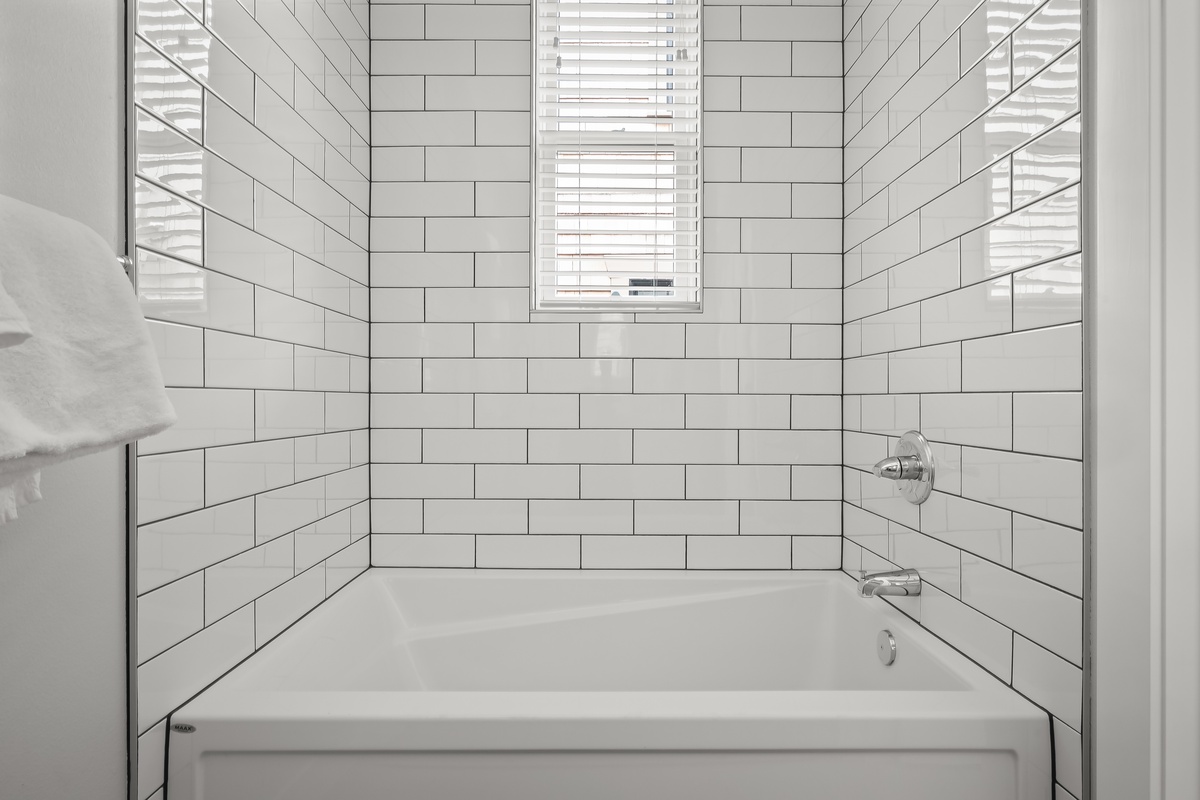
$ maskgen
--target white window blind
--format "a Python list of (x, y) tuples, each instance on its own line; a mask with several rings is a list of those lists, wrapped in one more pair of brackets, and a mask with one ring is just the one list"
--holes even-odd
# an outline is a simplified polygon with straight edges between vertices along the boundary
[(537, 0), (535, 223), (535, 307), (698, 307), (700, 299), (700, 0), (631, 0), (627, 2), (598, 2), (594, 0)]

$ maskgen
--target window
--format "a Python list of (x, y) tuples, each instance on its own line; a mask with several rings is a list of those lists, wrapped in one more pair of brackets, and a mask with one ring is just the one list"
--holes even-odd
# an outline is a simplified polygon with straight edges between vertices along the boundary
[(535, 308), (698, 308), (700, 300), (700, 0), (621, 0), (538, 0), (537, 21), (534, 272)]

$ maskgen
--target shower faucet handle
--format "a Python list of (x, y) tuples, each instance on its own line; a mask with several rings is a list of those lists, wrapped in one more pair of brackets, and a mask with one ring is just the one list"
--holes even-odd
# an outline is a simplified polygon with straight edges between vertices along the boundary
[(920, 457), (911, 455), (885, 458), (873, 466), (874, 476), (896, 481), (903, 480), (919, 480), (925, 471)]
[(910, 430), (903, 435), (896, 444), (894, 456), (879, 461), (873, 468), (873, 472), (876, 477), (895, 481), (899, 492), (905, 499), (914, 504), (919, 504), (925, 501), (932, 491), (936, 468), (931, 445), (919, 432)]

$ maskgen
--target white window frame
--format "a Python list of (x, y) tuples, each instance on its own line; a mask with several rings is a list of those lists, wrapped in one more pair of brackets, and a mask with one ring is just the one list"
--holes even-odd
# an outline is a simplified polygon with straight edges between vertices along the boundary
[[(679, 74), (670, 66), (673, 86), (664, 87), (660, 70), (647, 75), (630, 74), (631, 88), (645, 91), (625, 105), (639, 121), (638, 108), (662, 109), (663, 103), (648, 102), (668, 96), (667, 104), (680, 106), (687, 112), (680, 117), (645, 116), (646, 120), (678, 119), (681, 124), (660, 124), (659, 129), (637, 132), (594, 130), (553, 130), (553, 118), (542, 114), (547, 103), (561, 100), (563, 93), (551, 84), (556, 58), (580, 52), (556, 37), (560, 24), (552, 22), (564, 6), (579, 6), (581, 13), (640, 12), (630, 3), (591, 0), (534, 0), (534, 40), (532, 49), (531, 266), (531, 307), (536, 311), (700, 311), (702, 300), (703, 215), (702, 66), (702, 0), (637, 0), (655, 20), (667, 13), (679, 14), (682, 30), (677, 38), (656, 47), (640, 46), (645, 53), (668, 54), (661, 64), (687, 63)], [(644, 163), (665, 163), (655, 155), (683, 153), (682, 167), (647, 170), (636, 158), (621, 160), (635, 174), (600, 180), (587, 191), (574, 193), (579, 209), (603, 210), (613, 196), (632, 192), (643, 172), (655, 183), (646, 193), (656, 205), (665, 194), (671, 215), (651, 211), (646, 228), (650, 235), (639, 241), (635, 226), (620, 227), (630, 216), (613, 227), (611, 237), (589, 255), (583, 233), (572, 238), (571, 229), (586, 231), (586, 212), (571, 214), (564, 196), (562, 178), (562, 164), (570, 164), (571, 153), (593, 155), (599, 165), (623, 152), (652, 154)], [(543, 286), (570, 286), (571, 277), (593, 274), (615, 280), (646, 281), (644, 286), (580, 282), (581, 290), (549, 293)], [(585, 267), (588, 257), (611, 266), (624, 249), (630, 251), (628, 270)], [(620, 95), (603, 94), (601, 104), (621, 109)], [(608, 81), (599, 81), (601, 90), (621, 91)], [(551, 156), (546, 151), (555, 146), (568, 149)], [(592, 174), (609, 175), (602, 166)], [(573, 119), (569, 109), (559, 120)], [(646, 247), (646, 252), (632, 252), (637, 245)], [(612, 216), (629, 215), (628, 207)], [(679, 103), (671, 91), (686, 97)], [(680, 206), (691, 214), (676, 214)]]

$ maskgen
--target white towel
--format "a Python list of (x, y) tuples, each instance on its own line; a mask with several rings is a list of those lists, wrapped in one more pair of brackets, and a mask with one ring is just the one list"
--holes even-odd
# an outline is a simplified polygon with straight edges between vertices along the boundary
[(17, 478), (10, 485), (0, 486), (0, 524), (12, 521), (18, 517), (17, 509), (24, 506), (42, 499), (40, 491), (40, 470)]
[(1, 274), (0, 277), (0, 349), (19, 345), (29, 338), (31, 334), (27, 320), (11, 298), (5, 291)]
[(28, 321), (32, 336), (19, 346), (0, 349), (0, 487), (12, 487), (13, 505), (38, 499), (37, 485), (29, 477), (39, 470), (65, 460), (123, 444), (166, 430), (175, 420), (145, 323), (127, 278), (104, 240), (84, 225), (8, 197), (0, 196), (0, 272), (7, 292)]

